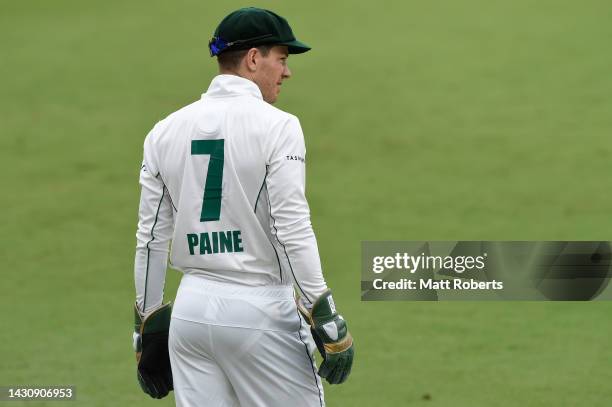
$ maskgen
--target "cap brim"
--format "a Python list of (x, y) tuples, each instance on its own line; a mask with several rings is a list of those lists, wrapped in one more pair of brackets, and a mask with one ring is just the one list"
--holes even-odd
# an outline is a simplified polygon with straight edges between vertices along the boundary
[(277, 45), (284, 45), (288, 47), (288, 53), (291, 54), (299, 54), (304, 53), (312, 49), (311, 48), (311, 47), (297, 40), (293, 40), (295, 41), (285, 42)]

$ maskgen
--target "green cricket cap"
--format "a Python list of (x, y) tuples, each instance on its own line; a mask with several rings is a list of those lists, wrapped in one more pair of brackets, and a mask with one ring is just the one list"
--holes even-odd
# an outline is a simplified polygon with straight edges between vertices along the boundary
[(227, 50), (247, 49), (261, 45), (287, 45), (289, 54), (297, 54), (309, 51), (310, 47), (296, 39), (286, 19), (269, 10), (253, 7), (247, 7), (236, 10), (225, 17), (217, 27), (209, 44), (211, 56), (216, 56)]

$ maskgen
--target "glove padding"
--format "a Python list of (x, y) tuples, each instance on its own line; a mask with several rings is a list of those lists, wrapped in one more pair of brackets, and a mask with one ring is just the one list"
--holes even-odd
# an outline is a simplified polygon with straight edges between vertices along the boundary
[(142, 390), (153, 398), (160, 399), (168, 395), (169, 391), (173, 391), (173, 384), (168, 347), (168, 337), (172, 307), (170, 302), (157, 309), (143, 320), (135, 306), (135, 323), (134, 346), (136, 352), (137, 366), (137, 378)]
[(342, 316), (337, 313), (335, 307), (331, 294), (331, 290), (328, 290), (318, 298), (309, 312), (299, 298), (298, 301), (298, 308), (300, 312), (311, 326), (311, 333), (323, 360), (318, 372), (319, 376), (323, 377), (331, 384), (339, 384), (344, 382), (350, 374), (354, 356), (354, 349), (352, 337), (348, 331), (346, 323)]

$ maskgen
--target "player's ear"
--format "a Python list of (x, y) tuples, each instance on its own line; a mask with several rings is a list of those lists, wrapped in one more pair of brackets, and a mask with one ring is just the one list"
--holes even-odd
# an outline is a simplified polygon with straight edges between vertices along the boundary
[(250, 48), (247, 53), (245, 57), (247, 67), (250, 72), (255, 72), (257, 69), (258, 60), (259, 54), (259, 50), (256, 48)]

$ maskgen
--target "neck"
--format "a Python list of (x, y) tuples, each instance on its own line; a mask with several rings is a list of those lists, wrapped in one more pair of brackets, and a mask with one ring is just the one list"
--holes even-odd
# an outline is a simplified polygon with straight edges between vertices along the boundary
[(245, 78), (251, 80), (251, 75), (249, 75), (249, 72), (242, 67), (233, 68), (223, 67), (219, 66), (219, 72), (220, 74), (224, 74), (233, 75)]
[(219, 70), (219, 74), (232, 75), (240, 77), (249, 80), (254, 83), (257, 84), (253, 78), (253, 75), (241, 69), (235, 69), (221, 68), (220, 66)]

